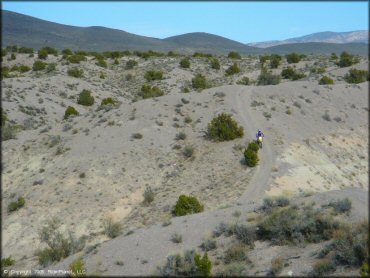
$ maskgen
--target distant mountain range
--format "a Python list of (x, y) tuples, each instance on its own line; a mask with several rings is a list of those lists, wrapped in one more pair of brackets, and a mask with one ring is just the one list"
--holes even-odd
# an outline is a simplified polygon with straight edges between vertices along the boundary
[(115, 29), (97, 26), (87, 27), (78, 27), (60, 24), (9, 11), (2, 10), (2, 47), (9, 45), (17, 45), (31, 47), (37, 49), (47, 45), (61, 50), (67, 48), (74, 50), (82, 49), (88, 51), (133, 50), (175, 51), (183, 53), (204, 52), (221, 54), (231, 51), (236, 51), (242, 54), (257, 54), (272, 53), (283, 54), (295, 51), (301, 53), (319, 53), (323, 54), (338, 53), (345, 51), (355, 54), (368, 55), (368, 43), (367, 45), (368, 31), (360, 31), (341, 33), (328, 32), (318, 33), (290, 40), (249, 44), (245, 44), (216, 35), (201, 32), (184, 34), (163, 39), (142, 36)]
[(252, 43), (247, 44), (247, 45), (261, 48), (265, 48), (274, 46), (287, 44), (306, 43), (318, 42), (323, 43), (335, 43), (339, 44), (348, 43), (368, 43), (369, 39), (369, 32), (364, 30), (359, 31), (343, 32), (329, 32), (331, 31), (315, 33), (307, 35), (300, 37), (283, 40), (268, 41), (264, 42)]

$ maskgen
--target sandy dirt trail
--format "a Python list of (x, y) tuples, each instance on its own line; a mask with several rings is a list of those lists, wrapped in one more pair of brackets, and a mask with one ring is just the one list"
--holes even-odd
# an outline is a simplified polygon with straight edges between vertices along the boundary
[[(271, 174), (272, 164), (275, 158), (271, 148), (271, 143), (268, 137), (268, 133), (264, 138), (263, 144), (263, 148), (259, 150), (259, 163), (256, 167), (256, 171), (241, 197), (239, 199), (239, 203), (253, 203), (257, 202), (264, 196), (265, 192), (268, 188), (268, 184)], [(249, 112), (250, 106), (247, 100), (250, 96), (250, 91), (246, 88), (241, 87), (233, 96), (233, 106), (237, 108), (237, 112), (242, 120), (242, 124), (247, 134), (256, 134), (259, 127), (264, 132), (263, 126), (257, 119), (252, 117)]]

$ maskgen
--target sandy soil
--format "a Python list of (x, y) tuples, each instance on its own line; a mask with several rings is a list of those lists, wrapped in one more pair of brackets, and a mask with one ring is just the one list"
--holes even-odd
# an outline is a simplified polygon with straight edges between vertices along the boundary
[[(28, 128), (17, 134), (17, 138), (3, 142), (2, 209), (2, 247), (4, 255), (16, 258), (16, 267), (37, 267), (37, 257), (33, 254), (41, 245), (37, 234), (44, 221), (56, 216), (62, 219), (64, 229), (72, 229), (77, 236), (88, 235), (88, 245), (101, 244), (96, 254), (83, 254), (89, 271), (97, 269), (105, 274), (143, 275), (153, 273), (155, 266), (163, 263), (168, 254), (199, 246), (203, 239), (220, 221), (233, 218), (232, 213), (239, 209), (244, 213), (252, 211), (267, 196), (287, 195), (293, 199), (308, 193), (318, 196), (327, 192), (340, 192), (344, 196), (361, 199), (361, 205), (354, 209), (354, 217), (361, 218), (367, 207), (368, 173), (368, 82), (352, 86), (341, 79), (350, 68), (339, 69), (324, 57), (312, 57), (294, 66), (309, 76), (299, 81), (284, 81), (274, 86), (251, 86), (235, 85), (244, 75), (255, 80), (259, 73), (258, 59), (251, 57), (239, 61), (242, 73), (229, 77), (225, 77), (225, 69), (234, 62), (224, 57), (219, 57), (223, 68), (219, 71), (211, 69), (206, 59), (192, 59), (191, 70), (178, 68), (179, 58), (153, 58), (146, 60), (135, 58), (140, 64), (132, 70), (123, 69), (128, 57), (120, 58), (118, 67), (110, 59), (108, 69), (99, 68), (91, 59), (76, 66), (84, 69), (85, 77), (78, 79), (67, 76), (67, 70), (77, 65), (67, 65), (58, 57), (49, 56), (47, 62), (57, 62), (57, 71), (49, 73), (28, 72), (2, 81), (2, 102), (9, 119)], [(204, 137), (210, 119), (222, 112), (231, 113), (246, 132), (243, 138), (221, 143), (213, 142)], [(180, 194), (194, 194), (205, 206), (205, 213), (172, 219), (171, 210)], [(162, 69), (166, 79), (151, 82), (166, 91), (167, 95), (158, 98), (142, 100), (138, 97), (138, 90), (145, 81), (144, 74), (147, 69)], [(245, 166), (240, 148), (252, 140), (258, 127), (266, 134), (258, 166), (252, 169)], [(124, 232), (135, 231), (132, 235), (109, 240), (102, 232), (102, 221), (109, 216), (123, 224)], [(199, 72), (204, 73), (215, 87), (199, 92), (182, 93), (184, 87), (189, 87), (193, 76)], [(327, 86), (318, 85), (318, 75), (309, 75), (309, 71), (315, 62), (326, 66), (328, 72), (336, 81), (335, 85)], [(76, 97), (84, 89), (92, 90), (96, 102), (91, 108), (77, 104)], [(98, 109), (102, 98), (113, 96), (121, 102), (120, 107), (107, 111)], [(26, 207), (12, 213), (7, 213), (7, 205), (19, 196), (26, 198)], [(142, 205), (143, 192), (148, 185), (155, 191), (155, 201), (149, 206)], [(34, 59), (20, 53), (15, 61), (5, 61), (5, 65), (24, 64), (32, 66)], [(81, 115), (69, 120), (63, 120), (64, 111), (68, 105), (75, 106)], [(253, 251), (262, 257), (269, 252), (284, 252), (277, 248), (267, 247), (262, 243)], [(169, 240), (174, 230), (183, 234), (183, 242), (179, 247)], [(182, 151), (187, 144), (194, 147), (194, 155), (190, 158), (183, 157)], [(296, 261), (297, 268), (315, 247), (308, 247), (307, 251), (302, 250), (302, 261)], [(267, 261), (257, 262), (253, 274), (266, 268)], [(368, 67), (368, 60), (363, 60), (354, 67), (364, 69)], [(175, 140), (178, 132), (186, 132), (186, 140)], [(54, 267), (66, 267), (75, 255)], [(169, 227), (162, 227), (162, 222), (170, 219), (172, 223)], [(120, 257), (125, 263), (123, 267), (114, 264)], [(133, 139), (133, 133), (143, 134), (142, 139)], [(283, 63), (275, 72), (279, 73), (287, 65)], [(303, 271), (310, 268), (312, 261), (305, 261), (307, 266)], [(325, 113), (330, 114), (330, 121), (323, 119)], [(106, 76), (105, 80), (98, 77), (102, 71)], [(294, 273), (303, 273), (292, 266)], [(191, 122), (185, 122), (185, 117), (191, 117)], [(133, 79), (126, 80), (129, 73)]]

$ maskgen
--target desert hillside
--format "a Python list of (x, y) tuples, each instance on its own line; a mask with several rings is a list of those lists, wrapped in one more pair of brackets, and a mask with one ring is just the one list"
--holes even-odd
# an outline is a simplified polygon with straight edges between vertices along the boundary
[[(169, 266), (164, 269), (168, 256), (194, 249), (202, 255), (207, 251), (214, 275), (268, 275), (279, 264), (277, 275), (296, 275), (321, 274), (320, 264), (330, 264), (325, 273), (359, 276), (362, 260), (327, 263), (332, 257), (319, 251), (342, 233), (351, 233), (362, 220), (368, 229), (368, 87), (368, 59), (360, 57), (349, 66), (339, 67), (341, 57), (310, 55), (300, 57), (296, 63), (289, 63), (284, 55), (272, 70), (269, 56), (263, 64), (258, 56), (229, 57), (225, 55), (215, 56), (200, 54), (188, 57), (190, 64), (187, 68), (184, 55), (149, 55), (125, 53), (69, 53), (47, 54), (42, 60), (38, 54), (15, 53), (9, 49), (2, 57), (2, 257), (13, 257), (12, 269), (68, 269), (73, 261), (79, 258), (84, 261), (87, 273), (107, 275), (174, 275)], [(261, 223), (273, 213), (277, 215), (285, 209), (300, 217), (327, 224), (315, 239), (300, 239), (275, 241), (257, 234), (240, 244), (237, 232), (226, 233), (228, 225), (238, 225), (249, 228), (264, 227)], [(49, 221), (59, 218), (61, 235), (73, 232), (73, 246), (57, 260), (44, 249), (48, 247), (41, 228), (49, 222), (50, 235), (55, 230)], [(243, 136), (231, 140), (219, 141), (209, 137), (208, 124), (221, 113), (229, 114), (244, 130)], [(203, 212), (177, 217), (172, 210), (182, 194), (196, 197), (204, 207)], [(254, 140), (258, 128), (264, 132), (263, 148), (257, 151), (259, 162), (255, 167), (247, 166), (244, 150)], [(284, 204), (268, 207), (268, 201), (284, 199)], [(335, 202), (347, 202), (347, 210), (336, 209)], [(213, 244), (215, 248), (200, 247), (204, 242)], [(213, 231), (220, 229), (220, 223), (224, 223), (224, 230), (218, 234)]]

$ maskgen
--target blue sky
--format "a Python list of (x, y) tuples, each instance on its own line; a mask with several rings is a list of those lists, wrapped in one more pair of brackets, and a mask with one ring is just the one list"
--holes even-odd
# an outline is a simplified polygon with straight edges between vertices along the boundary
[(161, 38), (192, 32), (206, 32), (226, 37), (244, 43), (272, 40), (280, 40), (323, 31), (332, 31), (341, 32), (368, 29), (368, 2), (276, 2), (192, 2), (188, 3), (182, 2), (20, 2), (2, 1), (2, 9), (18, 12), (46, 20), (64, 24), (84, 27), (89, 26), (103, 26), (123, 30), (128, 32), (146, 36)]

